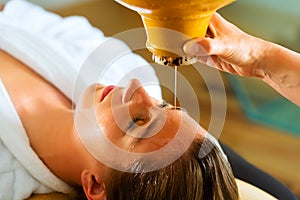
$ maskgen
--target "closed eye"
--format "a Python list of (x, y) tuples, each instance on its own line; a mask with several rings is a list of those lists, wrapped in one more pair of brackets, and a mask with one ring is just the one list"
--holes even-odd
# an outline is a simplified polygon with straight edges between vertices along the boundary
[(138, 124), (138, 122), (141, 122), (139, 121), (144, 122), (142, 118), (138, 117), (133, 117), (131, 121), (129, 122), (128, 126), (128, 130), (132, 129), (135, 124)]

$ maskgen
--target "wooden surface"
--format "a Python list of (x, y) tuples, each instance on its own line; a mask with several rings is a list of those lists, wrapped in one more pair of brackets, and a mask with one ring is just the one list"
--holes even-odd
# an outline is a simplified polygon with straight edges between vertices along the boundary
[[(232, 148), (249, 161), (270, 174), (284, 183), (300, 196), (300, 138), (287, 133), (251, 122), (246, 118), (228, 84), (225, 75), (224, 80), (226, 86), (227, 98), (227, 113), (224, 128), (220, 140)], [(87, 17), (94, 26), (98, 27), (108, 36), (110, 36), (132, 28), (142, 27), (141, 20), (137, 14), (126, 9), (116, 3), (112, 0), (97, 0), (94, 2), (84, 3), (81, 5), (54, 11), (64, 16), (75, 15), (82, 15)], [(200, 123), (206, 128), (210, 122), (211, 113), (210, 109), (211, 103), (207, 89), (202, 79), (192, 67), (179, 68), (180, 73), (184, 74), (194, 87), (200, 101), (201, 116)], [(150, 61), (150, 53), (142, 49), (139, 53)], [(173, 101), (173, 95), (165, 91), (164, 96), (166, 100)], [(214, 92), (219, 92), (217, 87)], [(165, 78), (158, 74), (161, 79)]]

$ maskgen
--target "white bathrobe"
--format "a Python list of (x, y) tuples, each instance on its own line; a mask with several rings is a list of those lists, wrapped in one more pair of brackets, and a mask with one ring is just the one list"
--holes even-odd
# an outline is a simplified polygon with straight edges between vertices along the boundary
[[(6, 5), (2, 13), (0, 11), (0, 49), (7, 52), (24, 63), (36, 72), (52, 83), (63, 93), (72, 100), (73, 94), (74, 84), (77, 79), (77, 75), (83, 63), (90, 53), (99, 45), (108, 39), (97, 29), (93, 28), (85, 18), (76, 16), (64, 18), (46, 11), (39, 7), (22, 0), (11, 0)], [(55, 191), (67, 193), (73, 189), (57, 177), (45, 166), (32, 149), (25, 130), (19, 117), (2, 82), (0, 76), (0, 190), (0, 200), (18, 200), (27, 198), (33, 193), (45, 193)], [(161, 95), (158, 80), (154, 71), (146, 61), (133, 53), (128, 53), (110, 66), (110, 74), (113, 73), (113, 76), (106, 76), (101, 79), (101, 83), (106, 84), (116, 84), (128, 72), (134, 69), (142, 66), (143, 71), (158, 85), (148, 89), (151, 95), (161, 99)], [(124, 43), (113, 38), (113, 48), (125, 48), (129, 49)], [(95, 63), (101, 67), (101, 59), (94, 58)], [(134, 78), (143, 78), (144, 74), (137, 73)], [(107, 53), (112, 52), (113, 54), (113, 49), (107, 49)], [(88, 83), (82, 83), (84, 88)]]

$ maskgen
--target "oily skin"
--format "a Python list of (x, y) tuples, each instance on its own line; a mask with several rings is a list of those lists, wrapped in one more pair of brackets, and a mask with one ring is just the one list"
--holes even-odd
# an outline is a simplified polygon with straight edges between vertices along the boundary
[[(60, 92), (51, 84), (31, 70), (24, 64), (5, 52), (0, 51), (0, 76), (15, 107), (30, 140), (30, 145), (37, 154), (53, 173), (71, 185), (82, 185), (81, 175), (88, 170), (89, 173), (101, 180), (108, 168), (90, 155), (82, 144), (75, 129), (72, 102)], [(99, 122), (105, 127), (105, 134), (113, 143), (125, 150), (129, 150), (137, 152), (148, 152), (160, 148), (172, 140), (176, 133), (178, 128), (176, 125), (181, 116), (181, 111), (171, 110), (164, 108), (164, 112), (167, 112), (167, 122), (163, 129), (153, 137), (141, 140), (132, 146), (137, 139), (127, 135), (119, 129), (116, 123), (112, 123), (113, 118), (111, 106), (112, 91), (102, 102), (96, 102), (96, 109)], [(156, 106), (161, 102), (150, 98), (143, 88), (139, 88), (135, 92), (130, 100), (125, 105), (121, 104), (120, 106), (128, 107), (132, 114), (137, 113), (147, 119), (149, 108)], [(147, 126), (147, 121), (139, 121), (139, 125)], [(95, 96), (101, 95), (103, 91), (100, 87)], [(47, 93), (47, 98), (44, 97)]]
[[(78, 169), (71, 160), (75, 158), (75, 154), (84, 156), (81, 152), (85, 152), (73, 147), (77, 146), (76, 138), (72, 136), (73, 129), (72, 125), (73, 121), (72, 104), (70, 100), (69, 100), (52, 85), (34, 72), (25, 65), (7, 53), (0, 50), (0, 77), (20, 118), (29, 138), (31, 146), (45, 164), (57, 175), (68, 182), (72, 183), (80, 181), (80, 176), (76, 175), (75, 174), (80, 174), (80, 169), (82, 167), (79, 162)], [(70, 173), (63, 168), (64, 157), (66, 158), (66, 162), (70, 163), (69, 167)], [(65, 126), (59, 126), (57, 122), (61, 122)], [(45, 98), (45, 94), (47, 94), (47, 98)], [(74, 174), (73, 178), (71, 174)]]
[[(96, 101), (95, 109), (98, 115), (98, 121), (103, 128), (104, 133), (108, 138), (112, 142), (119, 147), (125, 150), (128, 150), (128, 147), (132, 147), (133, 142), (135, 147), (129, 151), (140, 152), (148, 152), (160, 149), (160, 148), (168, 143), (176, 134), (178, 130), (181, 118), (181, 112), (174, 110), (170, 109), (170, 105), (160, 109), (164, 112), (166, 112), (167, 118), (164, 126), (160, 132), (149, 138), (144, 138), (136, 142), (138, 138), (133, 137), (135, 130), (131, 130), (131, 135), (125, 133), (126, 130), (121, 130), (118, 123), (117, 123), (112, 110), (117, 113), (120, 114), (124, 109), (129, 111), (132, 118), (137, 116), (141, 119), (135, 123), (138, 125), (146, 127), (150, 125), (151, 119), (150, 108), (157, 107), (162, 103), (150, 97), (137, 80), (134, 80), (130, 83), (135, 86), (129, 86), (129, 89), (138, 87), (133, 94), (130, 101), (115, 106), (118, 108), (113, 108), (111, 103), (114, 96), (115, 91), (122, 89), (120, 88), (116, 88), (101, 102)], [(98, 91), (98, 95), (99, 97), (104, 89)]]

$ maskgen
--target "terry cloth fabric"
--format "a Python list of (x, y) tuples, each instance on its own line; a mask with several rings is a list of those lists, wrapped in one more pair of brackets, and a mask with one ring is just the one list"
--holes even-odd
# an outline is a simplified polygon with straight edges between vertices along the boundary
[(72, 191), (72, 188), (52, 174), (46, 166), (42, 162), (35, 153), (30, 146), (30, 143), (25, 130), (6, 91), (4, 86), (0, 80), (0, 83), (0, 144), (0, 200), (19, 200), (28, 198), (33, 193), (47, 193), (53, 191), (68, 193)]
[[(147, 92), (152, 96), (161, 100), (161, 92), (158, 79), (152, 67), (143, 59), (139, 56), (132, 53), (128, 46), (122, 41), (112, 38), (105, 37), (101, 31), (91, 26), (89, 22), (83, 17), (75, 16), (63, 18), (55, 14), (47, 12), (42, 8), (34, 5), (22, 0), (10, 0), (4, 9), (2, 13), (0, 11), (0, 25), (1, 41), (0, 48), (3, 49), (26, 64), (63, 92), (68, 97), (72, 99), (74, 86), (74, 82), (78, 80), (78, 73), (82, 71), (81, 67), (85, 62), (87, 58), (100, 70), (105, 67), (105, 73), (98, 79), (104, 85), (119, 84), (122, 79), (123, 85), (132, 78), (136, 78), (142, 81), (147, 77), (147, 81), (151, 80), (153, 86), (146, 88)], [(108, 66), (102, 66), (106, 62), (108, 57), (120, 51), (120, 49), (127, 50), (126, 55), (121, 55)], [(87, 78), (81, 83), (84, 88), (90, 83), (89, 80), (96, 72), (90, 71), (83, 75)], [(100, 49), (105, 55), (91, 54)], [(107, 47), (104, 51), (100, 48), (103, 43)]]
[[(0, 49), (5, 51), (17, 58), (54, 85), (71, 100), (73, 96), (73, 89), (82, 65), (91, 52), (107, 40), (111, 40), (113, 45), (111, 49), (107, 49), (107, 54), (114, 54), (116, 49), (126, 49), (130, 52), (130, 50), (126, 44), (116, 39), (106, 37), (97, 29), (93, 28), (85, 18), (79, 17), (74, 17), (62, 18), (28, 2), (21, 0), (11, 0), (6, 5), (0, 15)], [(0, 82), (0, 186), (0, 199), (24, 199), (28, 197), (33, 193), (45, 193), (53, 191), (68, 193), (73, 189), (68, 185), (51, 173), (34, 152), (30, 146), (29, 140), (21, 121), (9, 97), (4, 85)], [(134, 78), (143, 79), (145, 74), (139, 72), (143, 71), (156, 85), (149, 87), (148, 92), (153, 96), (157, 98), (161, 98), (159, 83), (155, 73), (151, 66), (143, 59), (139, 56), (133, 53), (127, 53), (109, 66), (108, 75), (104, 75), (101, 79), (101, 83), (106, 84), (116, 84), (124, 79), (124, 74), (128, 74), (132, 70), (142, 68), (132, 76), (125, 77), (128, 79)], [(96, 57), (92, 59), (100, 68), (102, 59)], [(88, 79), (81, 82), (82, 88), (89, 84)]]

